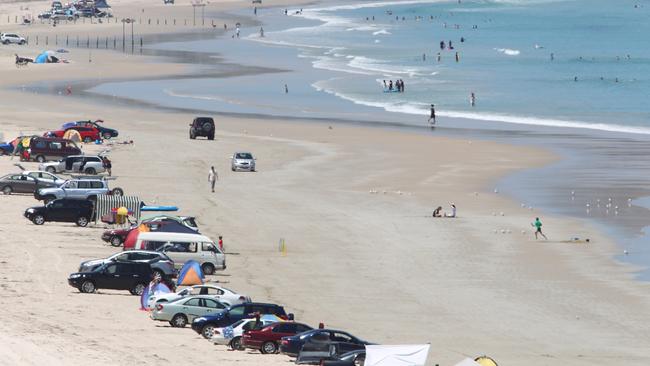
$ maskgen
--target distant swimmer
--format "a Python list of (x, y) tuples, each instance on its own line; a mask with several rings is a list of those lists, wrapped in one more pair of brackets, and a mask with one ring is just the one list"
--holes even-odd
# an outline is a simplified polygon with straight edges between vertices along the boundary
[(550, 60), (553, 61), (554, 61), (554, 53), (551, 53), (550, 56)]
[(473, 108), (475, 105), (476, 100), (475, 93), (473, 92), (471, 92), (470, 97), (470, 104)]
[(574, 82), (577, 82), (578, 81), (578, 77), (576, 75), (574, 78)]
[(461, 37), (460, 40), (461, 43), (464, 43), (465, 42), (465, 38), (463, 37)]
[(426, 61), (426, 53), (423, 53), (422, 56), (422, 61)]
[(262, 26), (260, 29), (260, 37), (262, 37), (263, 39), (264, 35), (264, 30)]
[(389, 86), (388, 90), (391, 91), (393, 91), (393, 82), (391, 79), (389, 82)]
[(455, 59), (458, 64), (459, 61), (459, 54), (457, 51), (455, 54)]
[(444, 41), (440, 41), (440, 49), (443, 50), (444, 50), (446, 46)]
[(441, 54), (439, 51), (437, 54), (437, 62), (441, 62)]
[(450, 39), (448, 43), (448, 47), (450, 50), (454, 49), (452, 43), (452, 42)]
[(430, 116), (428, 120), (428, 121), (431, 125), (435, 125), (436, 123), (436, 118), (435, 105), (433, 104), (431, 104), (430, 111)]
[(387, 85), (386, 80), (383, 80), (384, 91), (385, 90), (387, 90)]
[(285, 89), (285, 94), (288, 94), (289, 91), (288, 86), (286, 83), (284, 87)]

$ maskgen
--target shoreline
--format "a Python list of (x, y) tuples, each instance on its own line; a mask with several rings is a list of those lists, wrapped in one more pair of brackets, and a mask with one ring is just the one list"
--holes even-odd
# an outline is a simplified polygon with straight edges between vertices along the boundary
[[(642, 253), (643, 245), (650, 244), (650, 237), (639, 236), (650, 218), (650, 209), (627, 203), (650, 196), (650, 190), (637, 189), (611, 190), (591, 186), (594, 182), (583, 182), (584, 186), (556, 187), (554, 192), (547, 193), (545, 197), (527, 198), (534, 189), (527, 190), (521, 189), (532, 176), (541, 176), (546, 170), (561, 175), (580, 175), (580, 165), (591, 164), (597, 159), (589, 158), (586, 164), (583, 160), (594, 151), (581, 142), (573, 143), (568, 140), (585, 138), (598, 143), (603, 152), (617, 150), (617, 154), (626, 155), (631, 159), (640, 154), (637, 145), (628, 153), (619, 141), (640, 142), (647, 140), (641, 135), (622, 133), (612, 134), (608, 132), (556, 127), (513, 125), (493, 122), (487, 126), (481, 122), (462, 118), (447, 118), (445, 123), (432, 132), (426, 127), (411, 124), (412, 118), (406, 118), (406, 122), (397, 122), (404, 115), (397, 113), (386, 113), (383, 118), (376, 120), (339, 117), (314, 117), (267, 114), (263, 113), (221, 112), (205, 109), (164, 105), (126, 97), (113, 97), (109, 99), (117, 105), (158, 109), (186, 113), (205, 113), (234, 118), (256, 118), (278, 121), (286, 120), (344, 124), (394, 129), (428, 135), (438, 135), (512, 143), (512, 137), (518, 138), (517, 144), (550, 148), (554, 153), (564, 156), (564, 161), (556, 167), (535, 168), (506, 177), (498, 182), (511, 189), (510, 196), (528, 206), (541, 207), (547, 212), (587, 220), (593, 225), (605, 225), (604, 231), (619, 244), (620, 249), (638, 256), (633, 259), (627, 256), (613, 258), (646, 267), (638, 275), (639, 280), (650, 281), (650, 256)], [(143, 81), (221, 79), (268, 74), (275, 75), (291, 71), (251, 65), (242, 65), (230, 56), (213, 53), (157, 49), (155, 44), (146, 49), (145, 56), (162, 57), (170, 62), (193, 65), (194, 70), (185, 70), (177, 74), (136, 78), (124, 78), (71, 82), (56, 81), (45, 82), (45, 86), (27, 86), (26, 91), (37, 93), (49, 92), (55, 94), (64, 90), (66, 85), (72, 85), (74, 90), (83, 90), (77, 93), (76, 98), (87, 98), (93, 102), (104, 101), (107, 95), (87, 90), (99, 85), (126, 81), (137, 83)], [(604, 203), (607, 197), (613, 197), (615, 206), (620, 206), (621, 216), (612, 210), (611, 218), (593, 209), (586, 214), (578, 208), (578, 204), (597, 206), (596, 198)], [(571, 196), (571, 202), (563, 201), (559, 196), (578, 191), (578, 198)], [(192, 38), (192, 34), (185, 34), (181, 37), (188, 41)], [(206, 34), (200, 34), (197, 39), (204, 39)], [(206, 71), (210, 65), (214, 70)], [(613, 172), (603, 175), (617, 175)], [(638, 188), (643, 185), (636, 182)], [(625, 217), (625, 221), (621, 221), (620, 217)], [(342, 105), (348, 102), (341, 100)]]
[[(260, 299), (285, 303), (301, 319), (315, 324), (323, 320), (375, 342), (430, 342), (438, 346), (429, 363), (449, 364), (481, 350), (506, 364), (544, 365), (550, 356), (565, 365), (588, 365), (600, 356), (623, 360), (627, 366), (648, 363), (642, 336), (648, 332), (645, 315), (627, 311), (648, 306), (647, 284), (632, 280), (633, 267), (610, 258), (617, 250), (614, 244), (598, 233), (589, 247), (553, 241), (546, 244), (532, 243), (527, 223), (533, 213), (518, 206), (517, 201), (490, 192), (503, 174), (550, 162), (558, 157), (540, 148), (484, 141), (463, 135), (453, 138), (362, 126), (302, 122), (294, 123), (228, 115), (219, 122), (217, 145), (185, 141), (187, 111), (153, 110), (136, 105), (116, 109), (112, 104), (87, 103), (82, 98), (34, 94), (29, 100), (41, 109), (19, 110), (28, 94), (3, 90), (5, 103), (16, 103), (1, 111), (13, 133), (24, 126), (39, 130), (66, 118), (101, 115), (137, 142), (131, 149), (114, 149), (114, 170), (129, 191), (142, 193), (147, 201), (175, 200), (198, 219), (208, 234), (226, 233), (227, 246), (242, 254), (228, 258), (231, 270), (217, 278)], [(20, 342), (8, 340), (3, 344), (29, 350), (29, 342), (43, 345), (45, 350), (61, 347), (68, 358), (57, 363), (81, 364), (89, 354), (102, 364), (202, 362), (197, 353), (215, 352), (215, 347), (180, 330), (154, 325), (134, 310), (132, 296), (79, 296), (58, 279), (53, 284), (29, 272), (29, 280), (48, 290), (48, 297), (73, 304), (74, 314), (87, 322), (98, 322), (109, 335), (120, 334), (123, 320), (131, 331), (144, 336), (144, 344), (103, 345), (108, 352), (124, 346), (129, 356), (116, 361), (84, 338), (75, 357), (67, 341), (97, 332), (89, 326), (70, 334), (68, 330), (42, 344), (17, 322), (9, 324), (9, 334), (19, 334)], [(48, 224), (38, 231), (49, 235), (53, 244), (39, 244), (65, 264), (56, 273), (64, 277), (74, 261), (112, 251), (98, 244), (99, 229), (92, 229), (62, 255), (56, 253), (70, 227)], [(256, 149), (263, 170), (253, 175), (227, 174), (225, 154), (240, 147)], [(592, 232), (594, 225), (552, 214), (543, 220), (561, 237)], [(242, 353), (230, 354), (219, 349), (217, 357), (226, 364), (285, 364), (286, 359)], [(225, 172), (216, 197), (203, 199), (203, 172), (215, 160)], [(460, 206), (460, 218), (450, 221), (427, 219), (430, 202), (443, 204), (451, 198)], [(15, 214), (33, 199), (21, 196), (4, 198), (14, 215), (2, 218), (2, 225), (33, 229)], [(181, 359), (170, 346), (148, 357), (157, 341), (187, 347)], [(275, 254), (277, 237), (286, 237), (290, 249), (287, 259)], [(187, 71), (184, 65), (158, 65), (152, 75)], [(167, 170), (183, 178), (190, 191), (178, 191)], [(90, 315), (85, 309), (92, 297), (99, 310)], [(513, 230), (511, 235), (493, 234), (492, 228)], [(36, 356), (57, 364), (55, 357), (38, 352)], [(108, 306), (121, 305), (126, 311), (113, 313)], [(386, 304), (386, 309), (368, 309), (368, 304)], [(43, 321), (22, 313), (18, 320)], [(31, 241), (30, 232), (20, 233), (19, 240)], [(367, 189), (387, 190), (387, 194), (373, 195)], [(401, 316), (386, 317), (394, 306)], [(185, 154), (164, 154), (170, 149), (179, 149)], [(29, 311), (43, 311), (38, 305), (29, 304)], [(20, 258), (20, 248), (13, 250), (11, 258)], [(611, 344), (611, 339), (622, 335), (620, 344)], [(490, 329), (493, 336), (486, 340), (484, 329)], [(318, 276), (305, 276), (305, 267)], [(0, 161), (4, 170), (10, 168), (8, 162)], [(253, 218), (255, 231), (248, 228)]]

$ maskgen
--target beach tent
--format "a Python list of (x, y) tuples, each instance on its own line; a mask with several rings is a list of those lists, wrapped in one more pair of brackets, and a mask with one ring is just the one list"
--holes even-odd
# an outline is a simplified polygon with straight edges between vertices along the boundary
[(35, 64), (54, 63), (58, 62), (59, 60), (55, 55), (55, 51), (44, 51), (35, 58), (34, 62)]
[(82, 140), (80, 134), (77, 130), (71, 129), (68, 130), (64, 132), (63, 138), (66, 139), (71, 140), (75, 142), (81, 142)]
[(430, 346), (429, 344), (425, 344), (421, 345), (366, 345), (366, 356), (364, 366), (421, 366), (425, 365), (427, 359)]
[(455, 365), (453, 366), (482, 366), (479, 364), (475, 361), (469, 358), (467, 358), (463, 360)]
[(163, 232), (184, 233), (193, 234), (197, 234), (197, 232), (190, 228), (173, 220), (169, 219), (169, 220), (156, 221), (152, 222), (144, 222), (143, 224), (149, 227), (150, 231)]
[(163, 293), (168, 293), (172, 292), (167, 285), (161, 282), (156, 282), (152, 281), (144, 290), (141, 296), (141, 310), (149, 310), (147, 303), (150, 297)]
[(189, 286), (194, 285), (203, 284), (204, 275), (198, 262), (191, 260), (185, 263), (181, 269), (178, 276), (177, 285), (180, 286)]
[(100, 221), (102, 216), (113, 213), (113, 210), (125, 206), (135, 219), (139, 221), (140, 215), (140, 201), (138, 197), (134, 196), (125, 196), (103, 195), (98, 195), (95, 207), (95, 225)]
[(148, 226), (144, 224), (140, 224), (135, 228), (130, 231), (125, 238), (123, 246), (124, 250), (131, 249), (145, 249), (143, 248), (135, 248), (135, 245), (137, 241), (139, 233), (144, 232), (149, 232), (150, 230)]
[(496, 362), (491, 358), (487, 356), (482, 356), (477, 358), (476, 357), (475, 361), (478, 365), (483, 366), (498, 366)]

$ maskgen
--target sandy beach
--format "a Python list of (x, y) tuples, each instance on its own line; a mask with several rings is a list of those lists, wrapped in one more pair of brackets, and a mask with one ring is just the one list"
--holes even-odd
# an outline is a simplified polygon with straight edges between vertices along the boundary
[[(148, 203), (178, 205), (182, 214), (196, 216), (202, 233), (213, 238), (223, 235), (229, 269), (208, 278), (263, 302), (281, 303), (301, 321), (315, 326), (321, 322), (379, 344), (431, 344), (428, 365), (452, 365), (464, 358), (487, 354), (503, 365), (646, 365), (650, 360), (650, 299), (648, 283), (633, 280), (634, 267), (613, 260), (620, 251), (613, 241), (587, 222), (530, 209), (500, 193), (496, 185), (501, 177), (526, 168), (545, 166), (562, 158), (554, 153), (534, 147), (312, 121), (284, 121), (274, 118), (215, 117), (217, 132), (215, 141), (187, 139), (188, 124), (196, 115), (80, 98), (77, 93), (32, 94), (21, 91), (23, 86), (46, 82), (108, 81), (190, 74), (191, 65), (160, 57), (93, 49), (91, 63), (85, 50), (71, 49), (68, 64), (31, 65), (18, 70), (13, 64), (14, 53), (35, 55), (43, 48), (30, 42), (28, 46), (0, 46), (0, 133), (7, 141), (20, 133), (42, 133), (59, 127), (65, 121), (100, 118), (121, 132), (118, 141), (133, 140), (135, 144), (111, 146), (115, 184)], [(82, 294), (67, 284), (67, 277), (83, 260), (105, 257), (117, 251), (99, 239), (105, 226), (78, 228), (74, 224), (50, 223), (37, 227), (22, 216), (25, 209), (39, 204), (31, 195), (1, 195), (0, 200), (0, 284), (5, 294), (0, 301), (5, 316), (0, 332), (1, 365), (134, 365), (217, 363), (221, 365), (287, 365), (287, 356), (230, 351), (205, 340), (190, 329), (177, 329), (152, 320), (139, 307), (138, 298), (125, 292), (102, 290), (95, 294)], [(6, 14), (20, 14), (20, 6), (43, 10), (48, 2), (12, 2), (0, 5), (0, 28), (34, 36), (65, 31), (105, 38), (122, 32), (122, 23), (99, 24), (6, 26)], [(139, 13), (151, 18), (192, 17), (190, 1), (179, 1), (173, 8), (152, 0), (110, 1), (117, 18)], [(249, 1), (212, 1), (205, 12), (219, 23), (235, 24), (228, 11), (251, 6)], [(241, 150), (256, 154), (258, 173), (230, 172), (230, 155)], [(154, 38), (158, 34), (197, 32), (193, 27), (151, 27), (142, 33)], [(458, 207), (458, 218), (431, 218), (431, 211), (439, 205), (448, 211), (452, 202)], [(530, 222), (540, 216), (549, 241), (535, 241)], [(213, 164), (220, 175), (215, 194), (211, 193), (206, 175)], [(7, 156), (0, 158), (1, 175), (18, 170)], [(264, 1), (265, 6), (298, 4), (299, 1)], [(98, 152), (104, 146), (86, 145), (84, 153)], [(590, 238), (590, 244), (569, 243), (575, 237)], [(285, 239), (287, 253), (278, 252), (278, 240)], [(38, 163), (21, 163), (36, 170)]]

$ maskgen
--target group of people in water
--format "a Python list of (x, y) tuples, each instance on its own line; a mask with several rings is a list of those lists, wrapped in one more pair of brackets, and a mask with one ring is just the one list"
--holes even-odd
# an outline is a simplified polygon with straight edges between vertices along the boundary
[(394, 84), (392, 79), (387, 84), (386, 80), (383, 80), (384, 91), (387, 92), (391, 92), (396, 91), (402, 93), (405, 91), (405, 87), (404, 82), (402, 79), (397, 79)]

